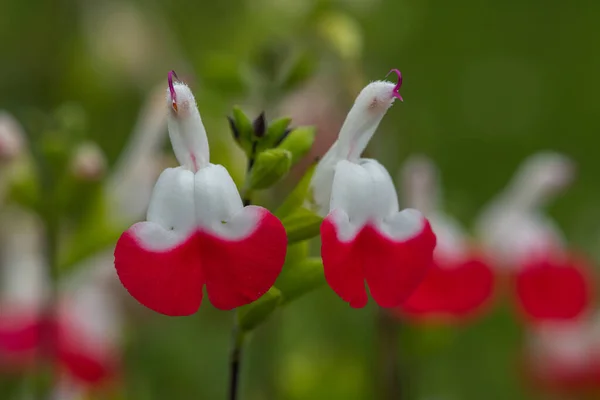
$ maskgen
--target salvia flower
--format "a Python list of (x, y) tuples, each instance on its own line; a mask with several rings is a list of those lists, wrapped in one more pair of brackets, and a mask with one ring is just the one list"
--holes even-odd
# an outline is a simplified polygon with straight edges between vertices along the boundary
[(402, 82), (400, 71), (394, 70), (398, 75), (398, 84), (385, 81), (372, 82), (364, 88), (358, 96), (343, 125), (336, 141), (317, 166), (311, 183), (314, 205), (325, 218), (321, 227), (322, 243), (321, 253), (327, 282), (336, 293), (353, 307), (364, 307), (368, 301), (365, 285), (366, 280), (373, 298), (381, 307), (397, 307), (408, 297), (421, 281), (431, 263), (435, 237), (427, 221), (419, 211), (411, 209), (399, 210), (398, 197), (392, 180), (386, 169), (378, 161), (360, 157), (385, 114), (396, 99), (403, 100), (398, 92)]
[(523, 164), (506, 190), (502, 193), (485, 208), (477, 224), (477, 228), (484, 247), (496, 266), (505, 271), (510, 271), (514, 282), (514, 292), (519, 310), (529, 323), (542, 323), (576, 318), (586, 311), (592, 303), (592, 281), (589, 268), (584, 258), (574, 254), (567, 247), (562, 233), (554, 221), (544, 212), (543, 207), (552, 197), (564, 190), (573, 179), (574, 171), (573, 162), (564, 155), (552, 152), (541, 152), (529, 157)]
[(284, 263), (287, 241), (284, 227), (279, 220), (266, 209), (256, 206), (243, 206), (240, 195), (229, 173), (223, 166), (210, 163), (208, 140), (194, 97), (188, 86), (178, 80), (172, 71), (169, 75), (166, 97), (168, 109), (168, 130), (175, 155), (181, 166), (167, 169), (161, 174), (153, 190), (145, 222), (136, 223), (121, 236), (115, 250), (115, 267), (122, 283), (132, 296), (145, 306), (163, 314), (175, 316), (193, 314), (200, 306), (205, 285), (210, 302), (218, 309), (230, 309), (247, 304), (259, 298), (272, 286)]
[(0, 370), (15, 373), (31, 371), (43, 355), (44, 360), (54, 365), (64, 378), (87, 390), (93, 390), (113, 382), (117, 373), (120, 355), (118, 347), (121, 322), (118, 308), (112, 303), (114, 299), (108, 287), (115, 279), (110, 266), (105, 263), (86, 265), (62, 286), (58, 294), (59, 303), (50, 310), (47, 305), (50, 283), (45, 272), (47, 266), (44, 261), (43, 254), (42, 228), (40, 222), (33, 215), (18, 209), (10, 209), (8, 215), (2, 215), (4, 223), (11, 227), (10, 232), (2, 232), (0, 263), (2, 267), (0, 307)]
[(422, 320), (441, 320), (445, 322), (462, 322), (475, 315), (488, 304), (494, 290), (494, 273), (482, 256), (478, 254), (465, 231), (458, 221), (442, 211), (439, 177), (437, 169), (433, 162), (424, 156), (413, 156), (405, 163), (402, 173), (404, 192), (408, 205), (416, 208), (423, 212), (430, 222), (437, 239), (433, 265), (422, 282), (400, 309), (401, 313)]

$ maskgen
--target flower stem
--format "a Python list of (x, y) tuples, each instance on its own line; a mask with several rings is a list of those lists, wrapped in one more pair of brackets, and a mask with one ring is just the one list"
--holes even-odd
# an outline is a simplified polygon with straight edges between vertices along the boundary
[[(245, 338), (244, 332), (240, 328), (238, 321), (238, 314), (236, 310), (232, 334), (232, 343), (229, 363), (230, 367), (229, 394), (229, 400), (237, 400), (238, 398), (239, 379)], [(249, 186), (249, 177), (256, 158), (256, 144), (255, 142), (252, 148), (252, 152), (248, 158), (246, 181), (242, 193), (242, 201), (244, 206), (252, 205), (252, 191)]]
[(234, 324), (232, 339), (232, 344), (230, 356), (230, 370), (229, 393), (229, 400), (237, 400), (238, 398), (239, 378), (243, 351), (244, 339), (245, 339), (244, 334), (240, 329), (237, 320), (237, 312), (236, 314)]
[(377, 371), (379, 399), (384, 400), (399, 400), (404, 398), (400, 377), (401, 373), (399, 358), (399, 348), (398, 344), (400, 329), (400, 322), (395, 319), (389, 312), (382, 308), (379, 308), (377, 314), (377, 325), (378, 363)]

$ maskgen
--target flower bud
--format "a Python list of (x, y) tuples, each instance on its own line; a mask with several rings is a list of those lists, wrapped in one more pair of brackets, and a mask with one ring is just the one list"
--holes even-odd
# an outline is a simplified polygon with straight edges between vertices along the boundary
[(270, 149), (259, 154), (251, 171), (250, 186), (253, 189), (264, 189), (270, 187), (284, 177), (290, 170), (292, 163), (292, 154), (290, 151), (282, 149)]
[(252, 153), (253, 141), (254, 128), (248, 117), (244, 113), (238, 106), (233, 106), (233, 116), (228, 118), (231, 131), (235, 140), (248, 156)]
[(84, 142), (77, 147), (71, 162), (71, 171), (76, 178), (83, 181), (99, 181), (105, 174), (107, 165), (106, 158), (103, 152), (97, 144), (93, 142)]
[(14, 159), (23, 152), (25, 145), (25, 135), (22, 127), (18, 121), (13, 116), (6, 112), (0, 112), (0, 161), (9, 161)]
[(263, 137), (265, 135), (266, 129), (266, 123), (265, 114), (263, 111), (254, 121), (252, 126), (253, 126), (254, 135), (259, 138)]

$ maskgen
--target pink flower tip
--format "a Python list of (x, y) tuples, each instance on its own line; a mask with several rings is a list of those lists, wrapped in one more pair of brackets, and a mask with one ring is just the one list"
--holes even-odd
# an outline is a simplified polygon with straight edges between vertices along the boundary
[(392, 96), (400, 100), (400, 101), (404, 101), (402, 97), (399, 93), (399, 89), (401, 88), (402, 84), (402, 76), (401, 72), (397, 69), (393, 69), (386, 75), (386, 79), (393, 71), (398, 76), (398, 80), (392, 92)]
[(176, 81), (180, 81), (177, 75), (174, 70), (172, 70), (168, 72), (168, 83), (170, 94), (171, 94), (172, 104), (173, 109), (177, 112), (176, 93), (173, 84), (173, 79), (174, 77)]

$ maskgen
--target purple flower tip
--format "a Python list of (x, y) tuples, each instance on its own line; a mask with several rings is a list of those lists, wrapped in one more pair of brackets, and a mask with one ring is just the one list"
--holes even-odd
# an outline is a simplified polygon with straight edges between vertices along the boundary
[(177, 75), (174, 70), (170, 70), (168, 74), (168, 84), (173, 104), (172, 104), (175, 111), (177, 111), (176, 97), (176, 93), (173, 84), (173, 76), (177, 82), (179, 79)]
[(401, 72), (397, 69), (393, 69), (386, 75), (386, 79), (393, 71), (397, 75), (398, 79), (397, 83), (394, 88), (392, 92), (392, 96), (400, 100), (400, 101), (404, 101), (403, 100), (402, 96), (398, 92), (402, 85), (402, 76)]

